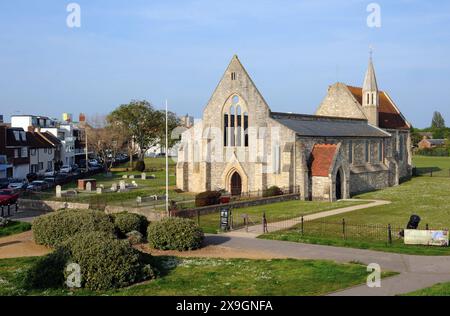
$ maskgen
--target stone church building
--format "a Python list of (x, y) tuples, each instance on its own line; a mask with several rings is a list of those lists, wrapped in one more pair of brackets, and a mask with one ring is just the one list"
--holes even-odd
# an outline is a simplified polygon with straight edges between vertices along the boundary
[(348, 198), (357, 193), (398, 185), (401, 180), (411, 177), (411, 154), (410, 125), (387, 93), (379, 90), (372, 61), (370, 60), (362, 88), (336, 83), (329, 87), (325, 97), (314, 115), (273, 112), (236, 56), (234, 56), (204, 110), (202, 119), (183, 133), (176, 167), (177, 187), (185, 191), (194, 192), (223, 189), (234, 195), (263, 190), (274, 185), (300, 194), (302, 200), (334, 200)]

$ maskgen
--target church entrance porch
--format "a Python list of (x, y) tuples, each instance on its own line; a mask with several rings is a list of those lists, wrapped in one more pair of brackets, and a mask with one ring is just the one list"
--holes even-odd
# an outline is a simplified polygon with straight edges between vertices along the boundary
[(241, 195), (242, 191), (242, 181), (241, 177), (238, 172), (234, 172), (231, 178), (230, 189), (231, 187), (231, 193), (233, 196), (240, 195)]

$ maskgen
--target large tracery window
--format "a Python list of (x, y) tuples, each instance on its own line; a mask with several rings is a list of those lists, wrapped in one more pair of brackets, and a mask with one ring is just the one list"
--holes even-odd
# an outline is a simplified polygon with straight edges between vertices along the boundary
[(223, 124), (224, 142), (224, 146), (239, 147), (243, 146), (247, 147), (249, 146), (248, 129), (249, 122), (248, 119), (248, 114), (245, 110), (245, 105), (237, 95), (234, 95), (231, 99), (231, 104), (229, 107), (225, 106), (225, 111), (223, 115)]

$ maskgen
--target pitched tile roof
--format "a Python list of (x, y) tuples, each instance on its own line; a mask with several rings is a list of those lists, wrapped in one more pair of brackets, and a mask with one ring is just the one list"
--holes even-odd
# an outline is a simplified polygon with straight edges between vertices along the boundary
[(338, 146), (334, 144), (315, 144), (312, 151), (311, 158), (311, 168), (312, 176), (328, 177), (330, 168), (334, 158)]
[(391, 135), (378, 128), (368, 124), (367, 120), (363, 119), (347, 118), (321, 116), (298, 114), (273, 112), (271, 114), (271, 118), (283, 125), (294, 131), (297, 135), (307, 137), (390, 137)]
[(32, 148), (53, 148), (54, 146), (43, 137), (42, 137), (40, 133), (36, 132), (27, 132), (27, 136), (28, 146)]
[[(409, 129), (408, 124), (402, 115), (384, 91), (380, 91), (379, 94), (380, 99), (379, 102), (379, 127), (389, 129)], [(347, 85), (347, 87), (361, 106), (362, 103), (362, 87), (356, 87), (350, 86)]]

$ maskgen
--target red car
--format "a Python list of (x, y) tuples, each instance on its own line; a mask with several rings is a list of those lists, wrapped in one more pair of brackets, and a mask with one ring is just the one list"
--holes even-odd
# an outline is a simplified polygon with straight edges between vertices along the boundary
[(0, 192), (0, 206), (4, 206), (16, 203), (19, 197), (19, 193), (15, 190), (11, 189), (1, 189)]

